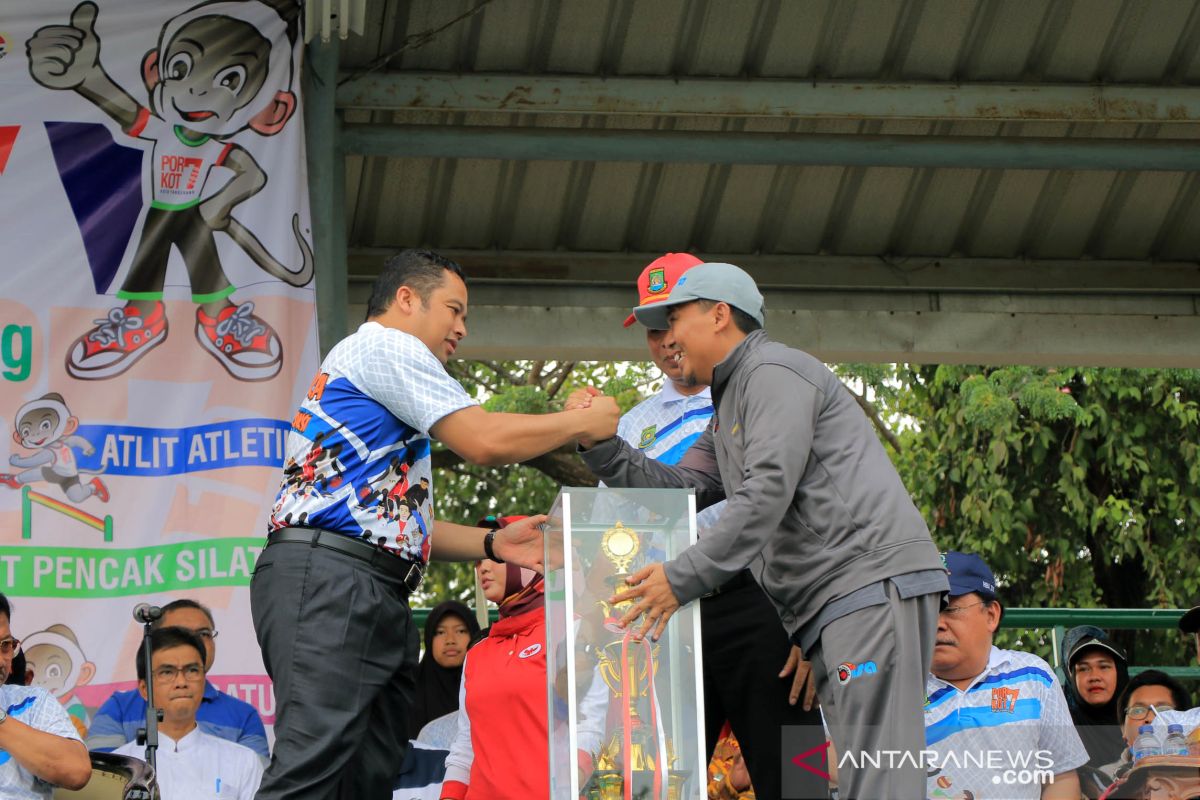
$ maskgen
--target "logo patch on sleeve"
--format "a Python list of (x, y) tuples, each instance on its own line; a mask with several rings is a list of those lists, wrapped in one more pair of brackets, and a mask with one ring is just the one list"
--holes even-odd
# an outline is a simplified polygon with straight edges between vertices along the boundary
[(657, 429), (656, 423), (644, 428), (641, 433), (638, 445), (639, 449), (644, 449), (653, 445), (656, 441)]

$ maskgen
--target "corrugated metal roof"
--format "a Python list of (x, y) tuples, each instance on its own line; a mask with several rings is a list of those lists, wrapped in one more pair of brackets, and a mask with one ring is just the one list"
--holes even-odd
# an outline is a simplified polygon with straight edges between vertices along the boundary
[[(492, 0), (479, 13), (407, 53), (391, 69), (627, 75), (728, 76), (885, 80), (1103, 82), (1186, 84), (1199, 80), (1200, 14), (1190, 0), (735, 0)], [(437, 28), (481, 4), (479, 0), (369, 0), (368, 35), (351, 39), (342, 61), (348, 67), (359, 66), (397, 47), (408, 35)]]
[[(611, 163), (352, 157), (348, 160), (350, 247), (425, 245), (456, 249), (631, 251), (689, 250), (726, 253), (967, 256), (1004, 258), (1195, 259), (1200, 246), (1200, 210), (1194, 173), (877, 168)], [(1166, 85), (1200, 82), (1200, 4), (1178, 0), (940, 0), (811, 2), (694, 0), (494, 0), (481, 11), (396, 59), (390, 69), (597, 75), (757, 77), (907, 81), (1126, 82)], [(989, 136), (1200, 138), (1200, 124), (1170, 124), (954, 121), (804, 120), (412, 111), (390, 112), (347, 111), (347, 122), (817, 133)], [(343, 47), (342, 68), (351, 71), (400, 46), (407, 36), (440, 26), (477, 5), (479, 0), (371, 1), (371, 34)]]

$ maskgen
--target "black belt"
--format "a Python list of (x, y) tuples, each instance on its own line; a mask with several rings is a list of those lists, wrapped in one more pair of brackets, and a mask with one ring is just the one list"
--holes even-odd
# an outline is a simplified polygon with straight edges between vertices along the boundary
[(288, 527), (269, 533), (267, 546), (279, 543), (297, 543), (334, 550), (368, 563), (399, 579), (409, 593), (415, 591), (423, 579), (424, 565), (409, 560), (349, 535), (321, 529)]
[(725, 593), (750, 586), (755, 583), (751, 572), (747, 569), (740, 572), (736, 576), (725, 583), (702, 595), (700, 599), (710, 598)]

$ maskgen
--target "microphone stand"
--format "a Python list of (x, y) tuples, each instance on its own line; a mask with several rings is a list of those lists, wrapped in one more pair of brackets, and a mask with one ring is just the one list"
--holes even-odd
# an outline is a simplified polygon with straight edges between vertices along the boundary
[(151, 636), (152, 624), (148, 619), (144, 624), (142, 652), (147, 696), (146, 701), (145, 728), (138, 728), (136, 742), (145, 745), (145, 760), (152, 769), (156, 769), (156, 751), (159, 746), (158, 725), (162, 718), (162, 714), (156, 707), (154, 696), (154, 675), (152, 669)]

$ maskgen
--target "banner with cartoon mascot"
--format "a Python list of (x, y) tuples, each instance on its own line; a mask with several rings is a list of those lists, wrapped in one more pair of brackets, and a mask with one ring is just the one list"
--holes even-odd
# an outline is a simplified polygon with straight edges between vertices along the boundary
[(256, 706), (270, 724), (274, 707), (250, 621), (247, 589), (279, 482), (284, 443), (293, 407), (318, 367), (313, 286), (313, 260), (299, 82), (301, 47), (296, 0), (84, 0), (33, 0), (3, 4), (0, 15), (0, 285), (0, 583), (14, 603), (13, 635), (23, 638), (35, 681), (59, 697), (82, 728), (114, 689), (132, 688), (140, 630), (130, 616), (134, 604), (190, 597), (212, 608), (221, 637), (211, 682)]

